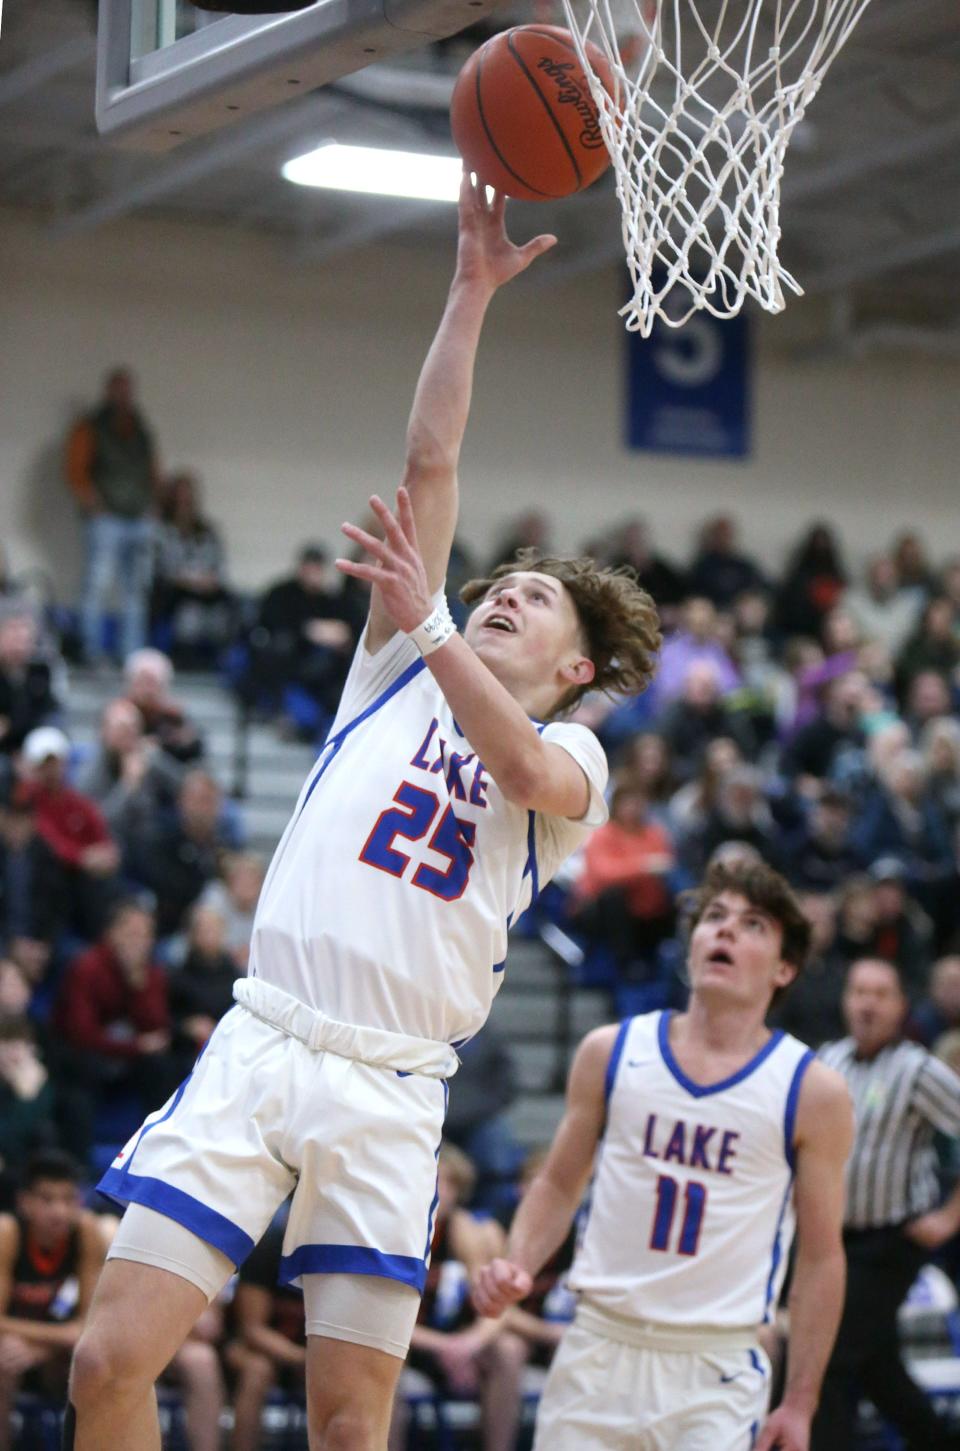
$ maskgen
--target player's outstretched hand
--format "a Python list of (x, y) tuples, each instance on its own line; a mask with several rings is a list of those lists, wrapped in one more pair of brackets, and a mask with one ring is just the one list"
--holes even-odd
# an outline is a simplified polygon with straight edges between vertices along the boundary
[(532, 1278), (527, 1271), (503, 1258), (496, 1258), (481, 1269), (476, 1276), (472, 1288), (472, 1299), (478, 1314), (492, 1318), (499, 1317), (509, 1306), (526, 1298), (532, 1291)]
[(434, 606), (418, 541), (409, 492), (402, 485), (398, 491), (396, 515), (376, 494), (370, 498), (370, 506), (384, 529), (384, 538), (379, 539), (358, 526), (348, 523), (342, 524), (342, 533), (361, 546), (373, 562), (355, 561), (338, 558), (335, 565), (341, 572), (366, 581), (378, 588), (385, 608), (398, 629), (407, 632), (415, 630), (431, 613)]
[(557, 238), (551, 234), (541, 234), (520, 247), (512, 243), (505, 231), (505, 196), (497, 191), (489, 201), (486, 187), (464, 170), (461, 185), (459, 207), (459, 238), (457, 262), (457, 280), (482, 284), (493, 291), (525, 270), (537, 258), (556, 244)]
[(765, 1422), (756, 1441), (754, 1451), (809, 1451), (810, 1437), (810, 1420), (808, 1416), (785, 1405), (781, 1405)]

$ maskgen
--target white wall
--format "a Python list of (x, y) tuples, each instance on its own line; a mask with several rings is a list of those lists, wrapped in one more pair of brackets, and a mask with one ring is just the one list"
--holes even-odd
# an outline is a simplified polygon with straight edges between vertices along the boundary
[[(38, 221), (0, 214), (0, 532), (17, 570), (37, 563), (52, 569), (64, 596), (75, 587), (80, 534), (60, 473), (61, 436), (74, 411), (94, 399), (104, 370), (118, 361), (133, 364), (166, 464), (195, 467), (205, 482), (208, 511), (224, 528), (235, 580), (252, 587), (284, 568), (297, 542), (309, 536), (335, 541), (340, 519), (357, 516), (368, 491), (391, 489), (401, 462), (405, 418), (420, 361), (442, 306), (451, 254), (400, 243), (340, 258), (320, 269), (298, 264), (279, 241), (169, 223), (125, 222), (80, 239), (51, 243)], [(855, 559), (907, 522), (920, 526), (938, 555), (960, 548), (956, 484), (960, 437), (960, 363), (909, 356), (800, 363), (782, 346), (811, 315), (802, 303), (762, 326), (755, 389), (755, 456), (747, 463), (714, 463), (631, 453), (621, 446), (622, 325), (617, 317), (614, 274), (535, 294), (516, 286), (497, 301), (484, 340), (463, 474), (463, 537), (486, 550), (503, 517), (528, 504), (544, 504), (556, 519), (558, 544), (571, 548), (605, 521), (639, 508), (651, 519), (663, 545), (685, 556), (696, 520), (721, 507), (738, 513), (747, 545), (776, 564), (786, 541), (807, 519), (824, 514), (839, 526)]]

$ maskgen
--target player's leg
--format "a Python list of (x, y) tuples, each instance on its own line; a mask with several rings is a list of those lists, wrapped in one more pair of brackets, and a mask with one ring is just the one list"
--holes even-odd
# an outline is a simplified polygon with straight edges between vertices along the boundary
[(307, 1336), (307, 1402), (310, 1451), (384, 1451), (388, 1441), (394, 1398), (420, 1302), (419, 1293), (409, 1285), (377, 1275), (311, 1274), (303, 1276)]
[(638, 1410), (647, 1383), (641, 1375), (639, 1352), (599, 1336), (574, 1322), (566, 1332), (549, 1371), (537, 1416), (533, 1451), (626, 1451), (649, 1451), (650, 1443), (643, 1438)]
[(208, 1341), (190, 1337), (181, 1347), (174, 1358), (171, 1368), (180, 1384), (185, 1411), (190, 1451), (220, 1451), (220, 1417), (225, 1401), (223, 1378), (218, 1354), (215, 1346)]
[(520, 1418), (523, 1374), (529, 1354), (529, 1343), (514, 1333), (505, 1330), (482, 1352), (480, 1402), (481, 1406), (484, 1451), (514, 1451)]
[(171, 1360), (206, 1307), (209, 1297), (196, 1285), (167, 1270), (125, 1259), (110, 1259), (103, 1269), (85, 1327), (74, 1353), (69, 1398), (76, 1415), (75, 1451), (148, 1451), (161, 1445), (153, 1383)]

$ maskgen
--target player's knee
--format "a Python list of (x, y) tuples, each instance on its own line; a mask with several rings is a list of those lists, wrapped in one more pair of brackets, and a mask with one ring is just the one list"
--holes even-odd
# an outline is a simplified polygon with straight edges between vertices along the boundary
[(118, 1395), (143, 1383), (151, 1383), (153, 1378), (132, 1347), (121, 1340), (93, 1329), (88, 1329), (81, 1336), (74, 1351), (70, 1381), (70, 1399), (80, 1412), (85, 1406), (97, 1403), (104, 1394)]
[(377, 1428), (372, 1414), (358, 1405), (338, 1408), (322, 1419), (322, 1424), (315, 1426), (317, 1451), (376, 1451), (378, 1444), (376, 1437)]

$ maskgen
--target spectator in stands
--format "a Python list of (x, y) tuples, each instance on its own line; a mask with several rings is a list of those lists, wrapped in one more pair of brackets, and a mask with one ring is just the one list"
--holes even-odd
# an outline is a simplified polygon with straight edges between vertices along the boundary
[(757, 746), (764, 746), (774, 738), (787, 695), (792, 696), (791, 682), (779, 658), (779, 642), (773, 628), (770, 597), (759, 591), (751, 591), (738, 596), (733, 605), (730, 617), (734, 630), (731, 652), (741, 676), (742, 685), (736, 694), (736, 706), (749, 723)]
[(905, 643), (896, 660), (896, 674), (898, 693), (901, 700), (906, 698), (912, 681), (923, 672), (931, 671), (941, 675), (948, 686), (955, 680), (960, 659), (960, 641), (956, 634), (957, 615), (953, 603), (943, 596), (937, 596), (926, 603), (916, 630)]
[(908, 892), (903, 865), (895, 858), (882, 858), (871, 866), (869, 875), (873, 885), (872, 915), (873, 925), (869, 943), (869, 955), (896, 964), (911, 998), (916, 1001), (926, 989), (932, 956), (932, 933), (929, 919)]
[(27, 1018), (0, 1019), (0, 1170), (19, 1169), (33, 1151), (52, 1145), (56, 1139), (54, 1123), (54, 1091), (37, 1046), (35, 1031)]
[(36, 980), (45, 969), (53, 943), (63, 925), (68, 887), (64, 880), (65, 870), (49, 844), (37, 831), (35, 798), (25, 782), (14, 785), (8, 801), (0, 805), (0, 943), (6, 943), (10, 951), (28, 967)]
[(237, 973), (246, 972), (256, 907), (265, 874), (264, 861), (254, 852), (231, 852), (223, 860), (220, 877), (205, 888), (200, 901), (215, 910), (225, 922), (224, 945), (231, 956)]
[(894, 562), (903, 588), (914, 591), (921, 599), (925, 598), (935, 590), (936, 574), (930, 562), (925, 545), (918, 534), (912, 530), (903, 530), (894, 541), (892, 551)]
[(627, 520), (612, 533), (610, 548), (606, 551), (608, 564), (613, 568), (627, 567), (633, 569), (655, 602), (664, 628), (670, 627), (687, 592), (686, 582), (682, 571), (654, 549), (650, 528), (644, 520), (635, 517)]
[(0, 616), (0, 753), (10, 754), (19, 750), (28, 734), (37, 727), (57, 717), (61, 707), (54, 693), (50, 663), (39, 654), (36, 623), (30, 613), (17, 611)]
[(910, 1019), (908, 1036), (932, 1049), (943, 1034), (960, 1030), (960, 955), (952, 953), (940, 958), (934, 965), (926, 994), (914, 1008)]
[(798, 730), (783, 753), (782, 767), (786, 776), (794, 780), (799, 789), (814, 796), (818, 791), (820, 781), (827, 778), (842, 779), (847, 768), (843, 758), (861, 760), (865, 739), (862, 720), (867, 694), (865, 677), (858, 671), (849, 671), (830, 681), (824, 687), (821, 712)]
[(85, 938), (95, 937), (102, 928), (106, 911), (118, 892), (119, 850), (100, 811), (92, 800), (67, 785), (67, 765), (70, 754), (70, 741), (57, 727), (43, 726), (30, 733), (24, 743), (22, 757), (25, 778), (18, 789), (26, 805), (34, 807), (36, 831), (54, 854), (61, 869), (61, 884), (67, 921)]
[(783, 1028), (813, 1048), (842, 1036), (845, 1030), (842, 1007), (846, 960), (838, 949), (836, 940), (837, 906), (835, 899), (826, 892), (804, 892), (800, 897), (801, 906), (812, 927), (811, 952), (803, 971), (770, 1015), (771, 1026)]
[(173, 667), (168, 657), (158, 650), (144, 648), (127, 657), (124, 663), (125, 696), (139, 711), (143, 721), (144, 734), (175, 760), (182, 763), (193, 763), (203, 755), (204, 747), (199, 730), (189, 718), (185, 709), (170, 693), (173, 677)]
[(227, 1348), (226, 1360), (236, 1377), (234, 1397), (234, 1432), (230, 1443), (231, 1451), (260, 1451), (262, 1440), (262, 1412), (267, 1396), (276, 1385), (299, 1398), (303, 1395), (306, 1367), (306, 1331), (302, 1291), (286, 1283), (279, 1284), (283, 1241), (283, 1224), (275, 1220), (240, 1268), (233, 1308), (235, 1339)]
[(81, 1330), (104, 1258), (105, 1246), (95, 1216), (82, 1208), (79, 1166), (65, 1154), (50, 1150), (36, 1154), (25, 1166), (15, 1214), (0, 1215), (0, 1451), (11, 1447), (12, 1411), (19, 1388), (27, 1388), (60, 1404), (65, 1397), (70, 1357)]
[(651, 816), (647, 796), (633, 783), (616, 785), (612, 796), (609, 821), (589, 835), (582, 852), (580, 871), (574, 885), (571, 906), (571, 923), (593, 942), (605, 945), (613, 954), (621, 978), (637, 980), (651, 976), (654, 951), (673, 929), (675, 917), (670, 878), (676, 864), (674, 844), (666, 828)]
[(739, 745), (729, 737), (721, 737), (710, 742), (704, 753), (698, 774), (674, 794), (669, 804), (667, 824), (679, 848), (681, 857), (688, 839), (705, 831), (707, 821), (716, 805), (722, 783), (728, 773), (743, 760)]
[(908, 1447), (929, 1451), (956, 1451), (960, 1438), (909, 1375), (902, 1361), (896, 1314), (925, 1259), (960, 1230), (960, 1192), (954, 1192), (942, 1205), (933, 1139), (935, 1129), (955, 1137), (960, 1133), (960, 1078), (918, 1045), (902, 1040), (907, 1001), (894, 966), (867, 958), (854, 964), (847, 977), (843, 1002), (849, 1035), (822, 1048), (822, 1060), (845, 1077), (854, 1103), (856, 1134), (846, 1173), (847, 1187), (844, 1234), (847, 1272), (844, 1313), (824, 1380), (810, 1443), (813, 1451), (845, 1451), (855, 1445), (856, 1410), (861, 1394), (867, 1394), (885, 1419), (905, 1436)]
[(729, 653), (716, 639), (717, 616), (714, 606), (704, 597), (687, 598), (682, 608), (680, 629), (665, 640), (661, 652), (659, 668), (652, 687), (657, 705), (662, 706), (682, 694), (689, 671), (695, 664), (708, 663), (713, 665), (721, 694), (725, 694), (739, 685), (739, 675)]
[(130, 869), (134, 879), (155, 894), (157, 905), (157, 926), (160, 937), (166, 937), (179, 929), (187, 912), (208, 884), (216, 878), (222, 856), (227, 851), (240, 845), (224, 812), (224, 799), (220, 787), (210, 774), (199, 768), (192, 768), (182, 779), (173, 818), (148, 824), (138, 838), (130, 843)]
[(0, 1023), (22, 1019), (27, 1013), (31, 996), (31, 986), (28, 979), (14, 959), (0, 955)]
[(146, 1111), (160, 1106), (176, 1083), (176, 1069), (169, 1059), (170, 1023), (166, 973), (154, 960), (154, 924), (151, 912), (134, 900), (123, 900), (113, 907), (104, 938), (76, 958), (66, 970), (55, 1010), (56, 1049), (55, 1076), (60, 1091), (59, 1116), (63, 1138), (85, 1162), (93, 1145), (96, 1112), (103, 1095), (120, 1086), (142, 1098)]
[(857, 871), (860, 863), (851, 838), (853, 814), (853, 803), (849, 793), (828, 784), (817, 798), (810, 803), (802, 827), (784, 842), (784, 857), (790, 882), (801, 890), (810, 893), (825, 893), (837, 890)]
[(169, 635), (169, 652), (180, 668), (194, 668), (215, 663), (218, 654), (229, 642), (234, 627), (235, 605), (227, 583), (224, 547), (216, 528), (201, 513), (198, 481), (186, 471), (173, 476), (165, 485), (156, 542), (155, 565), (151, 607), (154, 624)]
[(105, 608), (112, 593), (123, 606), (119, 650), (122, 659), (145, 643), (153, 532), (152, 514), (160, 502), (160, 483), (153, 435), (136, 405), (134, 380), (128, 369), (118, 368), (108, 375), (101, 405), (73, 426), (67, 443), (66, 475), (86, 522), (87, 559), (81, 619), (85, 655), (91, 665), (101, 661), (105, 652)]
[(513, 1055), (507, 1042), (492, 1023), (488, 1022), (479, 1033), (458, 1050), (460, 1061), (455, 1084), (451, 1081), (449, 1105), (444, 1123), (444, 1138), (467, 1155), (474, 1167), (476, 1176), (470, 1208), (494, 1215), (501, 1223), (508, 1223), (516, 1204), (516, 1181), (522, 1158), (522, 1151), (509, 1125), (507, 1111), (518, 1095), (519, 1087)]
[(701, 532), (698, 550), (691, 567), (688, 584), (690, 594), (702, 596), (709, 600), (719, 609), (728, 608), (737, 596), (746, 591), (765, 588), (762, 574), (755, 562), (737, 549), (737, 530), (733, 519), (726, 515), (718, 515), (705, 523)]
[(241, 699), (272, 714), (285, 710), (291, 725), (299, 728), (312, 739), (335, 712), (362, 624), (354, 600), (344, 595), (329, 564), (326, 550), (314, 543), (300, 550), (295, 574), (271, 586), (260, 602), (257, 621), (250, 637), (248, 669), (239, 686)]
[(832, 528), (822, 521), (811, 526), (801, 539), (791, 557), (777, 594), (776, 619), (780, 632), (786, 636), (820, 637), (823, 617), (838, 603), (845, 587), (847, 578), (839, 543)]
[(914, 676), (908, 688), (902, 714), (913, 741), (918, 742), (929, 723), (933, 720), (953, 713), (951, 689), (944, 676), (938, 671), (922, 670)]
[(920, 744), (929, 796), (938, 802), (952, 829), (960, 820), (960, 722), (956, 718), (941, 716), (928, 722), (922, 733)]
[(945, 561), (937, 583), (936, 592), (942, 594), (952, 602), (958, 621), (960, 621), (960, 556), (953, 556)]
[(176, 798), (182, 774), (180, 764), (160, 747), (156, 739), (145, 736), (142, 714), (130, 700), (120, 697), (109, 702), (102, 713), (99, 739), (92, 756), (78, 773), (77, 787), (98, 804), (111, 831), (121, 845), (142, 829), (143, 825), (171, 806)]
[(735, 741), (742, 755), (753, 755), (755, 740), (748, 718), (730, 710), (721, 696), (721, 684), (714, 663), (708, 660), (692, 662), (687, 672), (681, 694), (664, 709), (659, 721), (660, 728), (670, 745), (676, 778), (687, 781), (695, 774), (709, 744), (719, 738), (727, 738)]
[[(492, 1221), (479, 1221), (460, 1206), (469, 1199), (473, 1186), (473, 1167), (467, 1157), (451, 1145), (441, 1146), (438, 1167), (438, 1197), (430, 1265), (407, 1365), (429, 1377), (442, 1393), (479, 1397), (481, 1410), (483, 1451), (513, 1451), (519, 1421), (523, 1370), (528, 1354), (527, 1343), (497, 1320), (476, 1318), (469, 1302), (469, 1281), (474, 1272), (504, 1245), (503, 1231)], [(403, 1420), (402, 1377), (390, 1445), (398, 1445), (398, 1421)]]
[(881, 640), (887, 647), (892, 656), (896, 657), (916, 627), (922, 604), (915, 593), (903, 587), (895, 563), (889, 555), (883, 554), (874, 557), (868, 564), (863, 588), (851, 587), (843, 597), (843, 606), (855, 622), (863, 638)]
[(867, 867), (881, 858), (892, 858), (901, 864), (906, 882), (925, 908), (945, 930), (952, 915), (951, 909), (956, 877), (956, 866), (948, 821), (939, 804), (928, 793), (922, 756), (913, 750), (904, 750), (895, 757), (864, 803), (852, 830), (852, 841), (861, 863)]
[(236, 965), (225, 947), (225, 922), (214, 908), (197, 903), (190, 911), (187, 951), (182, 964), (169, 978), (169, 1004), (172, 1023), (172, 1054), (176, 1062), (176, 1076), (184, 1079), (211, 1035), (217, 1023), (233, 1005), (233, 984), (237, 976)]
[(715, 804), (708, 816), (701, 833), (689, 834), (684, 838), (683, 861), (688, 871), (697, 874), (706, 869), (707, 862), (721, 845), (732, 841), (750, 846), (768, 863), (779, 869), (781, 862), (781, 851), (776, 826), (764, 793), (763, 773), (751, 765), (743, 764), (732, 768), (721, 783)]
[(670, 802), (676, 791), (678, 784), (674, 771), (671, 746), (661, 731), (646, 730), (638, 733), (628, 741), (622, 754), (618, 776), (626, 784), (634, 785), (646, 795), (651, 814), (666, 825), (668, 819)]
[(500, 536), (484, 572), (487, 576), (502, 562), (513, 560), (518, 553), (525, 549), (535, 549), (540, 556), (552, 553), (550, 519), (541, 510), (529, 509), (509, 521), (507, 528)]

